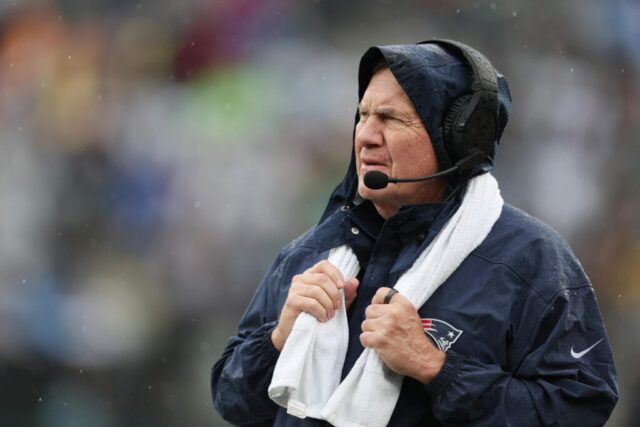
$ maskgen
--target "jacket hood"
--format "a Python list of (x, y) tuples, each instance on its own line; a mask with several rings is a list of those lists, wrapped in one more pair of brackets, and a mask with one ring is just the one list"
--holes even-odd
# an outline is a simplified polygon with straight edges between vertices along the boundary
[[(439, 44), (430, 43), (424, 44), (377, 46), (369, 48), (361, 58), (358, 75), (358, 101), (361, 100), (371, 79), (374, 70), (381, 62), (386, 64), (410, 99), (431, 139), (438, 162), (439, 171), (452, 167), (454, 163), (447, 152), (444, 142), (443, 122), (445, 114), (452, 102), (460, 96), (471, 93), (471, 86), (473, 74), (471, 67), (461, 53), (455, 49)], [(498, 72), (498, 121), (497, 136), (490, 158), (475, 168), (469, 176), (473, 176), (490, 171), (493, 167), (496, 149), (508, 120), (511, 102), (510, 92), (505, 78)], [(357, 176), (355, 168), (355, 154), (352, 147), (351, 161), (344, 179), (334, 190), (322, 220), (339, 206), (353, 202), (357, 189)], [(452, 185), (457, 186), (465, 183), (452, 180)], [(355, 123), (359, 122), (357, 113)]]

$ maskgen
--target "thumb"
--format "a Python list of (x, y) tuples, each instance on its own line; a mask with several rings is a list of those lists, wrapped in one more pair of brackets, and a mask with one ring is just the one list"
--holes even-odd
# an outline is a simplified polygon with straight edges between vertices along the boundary
[(344, 289), (346, 310), (348, 309), (355, 298), (357, 294), (357, 289), (359, 285), (359, 282), (357, 278), (352, 278), (346, 282)]

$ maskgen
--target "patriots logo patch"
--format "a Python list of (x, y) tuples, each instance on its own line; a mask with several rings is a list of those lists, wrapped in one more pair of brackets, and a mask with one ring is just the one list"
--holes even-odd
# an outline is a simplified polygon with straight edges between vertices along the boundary
[(436, 319), (421, 319), (423, 328), (426, 334), (430, 336), (441, 351), (446, 352), (460, 337), (463, 331), (442, 320)]

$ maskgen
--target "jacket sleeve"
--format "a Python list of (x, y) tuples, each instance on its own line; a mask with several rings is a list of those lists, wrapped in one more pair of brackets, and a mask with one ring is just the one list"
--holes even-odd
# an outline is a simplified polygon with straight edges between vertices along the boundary
[(432, 409), (435, 417), (444, 425), (452, 426), (459, 425), (489, 426), (500, 425), (535, 426), (601, 426), (606, 422), (618, 399), (616, 374), (609, 342), (593, 290), (589, 284), (578, 288), (562, 290), (531, 319), (535, 323), (529, 334), (513, 338), (508, 366), (499, 366), (448, 351), (445, 365), (436, 378), (426, 386), (432, 398)]
[(278, 302), (283, 263), (282, 253), (276, 260), (261, 282), (252, 300), (240, 321), (237, 335), (230, 339), (221, 357), (212, 369), (211, 378), (212, 395), (214, 406), (224, 419), (236, 425), (272, 425), (278, 408), (276, 404), (269, 399), (267, 391), (279, 353), (273, 346), (270, 337), (278, 318)]

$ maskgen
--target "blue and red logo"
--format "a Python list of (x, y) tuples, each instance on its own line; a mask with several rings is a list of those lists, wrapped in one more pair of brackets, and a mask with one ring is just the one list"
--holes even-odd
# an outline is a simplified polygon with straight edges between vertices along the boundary
[(436, 319), (421, 319), (423, 328), (426, 334), (430, 336), (441, 351), (446, 352), (460, 337), (463, 331), (442, 320)]

